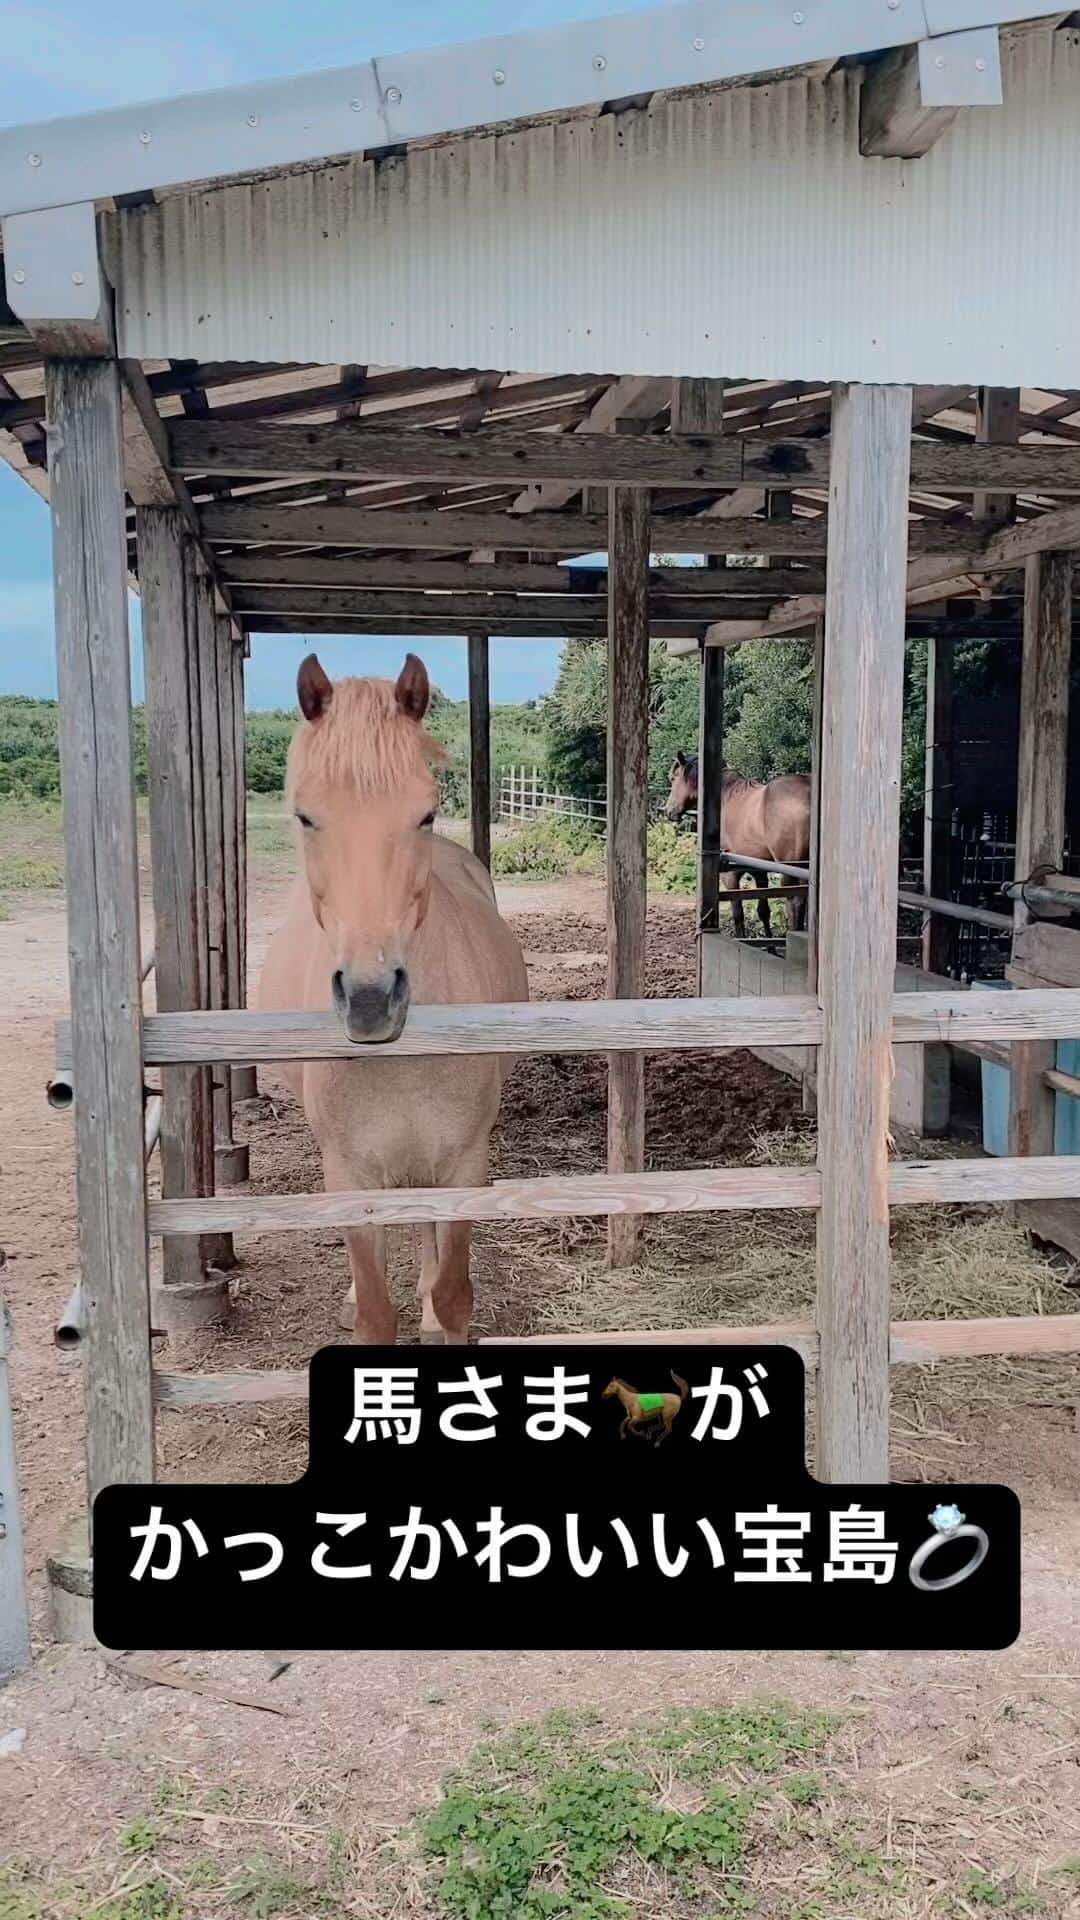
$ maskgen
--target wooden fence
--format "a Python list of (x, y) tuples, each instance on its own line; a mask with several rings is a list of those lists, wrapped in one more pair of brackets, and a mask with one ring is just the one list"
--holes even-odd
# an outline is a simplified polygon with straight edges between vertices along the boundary
[(530, 768), (525, 766), (513, 766), (501, 777), (499, 791), (499, 818), (505, 820), (528, 821), (549, 815), (579, 819), (606, 825), (608, 804), (602, 795), (586, 797), (559, 792), (549, 787), (546, 774), (535, 765)]

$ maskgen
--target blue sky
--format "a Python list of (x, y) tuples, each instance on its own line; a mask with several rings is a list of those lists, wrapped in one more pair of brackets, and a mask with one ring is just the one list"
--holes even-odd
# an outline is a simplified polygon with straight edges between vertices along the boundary
[[(105, 108), (139, 100), (330, 66), (434, 44), (628, 10), (628, 0), (535, 0), (515, 5), (502, 0), (396, 0), (394, 7), (340, 0), (176, 0), (167, 9), (138, 0), (56, 0), (50, 5), (0, 2), (0, 126)], [(48, 515), (44, 504), (0, 461), (0, 692), (55, 694)], [(492, 643), (492, 697), (502, 701), (529, 698), (551, 686), (561, 643), (506, 641)], [(292, 705), (297, 664), (308, 646), (302, 636), (255, 638), (247, 679), (249, 706)], [(318, 643), (328, 671), (394, 672), (405, 650), (402, 641), (337, 638)], [(433, 678), (453, 698), (465, 694), (465, 642), (448, 639), (426, 641), (423, 651)], [(136, 697), (142, 697), (137, 644), (132, 650)]]

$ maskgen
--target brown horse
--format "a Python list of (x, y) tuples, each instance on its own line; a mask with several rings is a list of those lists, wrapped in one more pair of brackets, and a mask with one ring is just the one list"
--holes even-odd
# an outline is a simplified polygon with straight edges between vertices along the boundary
[[(781, 775), (766, 782), (752, 782), (726, 770), (722, 776), (721, 851), (742, 853), (756, 860), (774, 859), (789, 865), (808, 861), (810, 842), (810, 781), (802, 774)], [(666, 809), (667, 818), (677, 820), (698, 804), (698, 757), (678, 754), (670, 770), (670, 789)], [(736, 937), (745, 936), (743, 908), (739, 893), (743, 872), (730, 867), (719, 874), (719, 886), (730, 894)], [(790, 895), (792, 925), (799, 930), (806, 924), (806, 894)], [(768, 901), (762, 895), (757, 902), (759, 920), (767, 937), (772, 933)], [(768, 876), (760, 872), (751, 874), (757, 884), (764, 886)]]
[(669, 1393), (642, 1394), (618, 1377), (613, 1377), (603, 1390), (603, 1398), (617, 1397), (624, 1409), (624, 1416), (619, 1429), (620, 1439), (631, 1433), (646, 1434), (651, 1423), (655, 1429), (653, 1435), (654, 1444), (659, 1444), (671, 1434), (672, 1426), (689, 1392), (688, 1383), (672, 1371), (670, 1375), (679, 1391), (675, 1394)]
[[(290, 745), (286, 790), (300, 830), (305, 873), (295, 881), (285, 922), (268, 948), (258, 1000), (264, 1009), (335, 1009), (358, 1058), (312, 1061), (280, 1069), (302, 1104), (321, 1151), (326, 1191), (482, 1184), (488, 1180), (489, 1142), (508, 1062), (495, 1055), (363, 1058), (364, 1044), (393, 1042), (402, 1032), (411, 996), (421, 1004), (526, 1001), (529, 987), (519, 945), (499, 915), (489, 875), (467, 850), (432, 831), (438, 798), (431, 766), (444, 752), (422, 729), (430, 688), (424, 664), (409, 654), (397, 682), (378, 679), (329, 680), (314, 654), (299, 669), (298, 696), (304, 718)], [(462, 1344), (467, 1338), (472, 1306), (469, 1222), (422, 1227), (421, 1338)], [(345, 1231), (353, 1284), (342, 1317), (362, 1343), (392, 1343), (397, 1317), (385, 1285), (385, 1229), (353, 1228)]]

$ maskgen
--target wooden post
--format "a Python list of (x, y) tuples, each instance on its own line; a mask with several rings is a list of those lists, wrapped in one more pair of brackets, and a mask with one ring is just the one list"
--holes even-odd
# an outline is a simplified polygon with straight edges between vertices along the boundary
[[(953, 794), (953, 640), (936, 635), (927, 642), (923, 860), (923, 892), (946, 900), (950, 898)], [(949, 971), (956, 923), (941, 914), (927, 913), (922, 939), (922, 966), (928, 971), (944, 975)]]
[(468, 675), (470, 742), (470, 815), (472, 852), (490, 870), (491, 856), (491, 818), (490, 710), (489, 695), (489, 642), (486, 634), (470, 633), (468, 637)]
[[(217, 622), (210, 582), (200, 568), (195, 571), (195, 626), (198, 654), (202, 728), (208, 952), (208, 1009), (221, 1010), (229, 1005), (227, 949), (227, 898), (224, 769)], [(230, 1185), (234, 1182), (232, 1123), (231, 1073), (221, 1062), (212, 1068), (215, 1165), (215, 1186)], [(227, 1269), (236, 1263), (230, 1236), (222, 1235), (214, 1265)]]
[(147, 1482), (154, 1477), (154, 1453), (144, 1161), (141, 972), (135, 814), (131, 763), (127, 564), (120, 380), (116, 361), (46, 361), (46, 384), (70, 981), (79, 1247), (85, 1318), (82, 1352), (89, 1499), (112, 1482)]
[[(234, 641), (231, 648), (231, 664), (233, 680), (233, 715), (236, 770), (237, 917), (239, 952), (239, 1008), (247, 1006), (248, 931), (247, 840), (246, 794), (247, 790), (244, 664), (244, 646)], [(233, 1102), (256, 1097), (258, 1089), (255, 1065), (245, 1065), (232, 1068)]]
[(833, 405), (823, 690), (818, 918), (819, 992), (824, 1018), (817, 1091), (822, 1199), (817, 1228), (818, 1320), (820, 1339), (816, 1476), (829, 1481), (881, 1483), (887, 1480), (890, 1283), (887, 1141), (891, 1076), (890, 1031), (894, 982), (911, 394), (906, 387), (859, 385), (837, 388)]
[(7, 1309), (0, 1294), (0, 1683), (29, 1666), (31, 1661), (29, 1617), (26, 1593), (19, 1502), (19, 1481), (15, 1452), (8, 1365), (10, 1341), (10, 1323)]
[[(238, 811), (239, 770), (235, 726), (232, 622), (218, 613), (214, 620), (216, 640), (215, 663), (220, 746), (224, 879), (224, 947), (226, 1006), (238, 1009), (243, 1003), (241, 983)], [(235, 1095), (235, 1078), (231, 1068), (222, 1066), (221, 1073), (227, 1098), (230, 1143), (216, 1150), (216, 1179), (218, 1187), (246, 1182), (249, 1172), (249, 1149), (247, 1144), (232, 1139), (232, 1108)]]
[[(190, 535), (178, 508), (140, 507), (136, 516), (144, 659), (147, 777), (154, 915), (155, 992), (158, 1011), (196, 1011), (205, 1005), (204, 965), (201, 950), (193, 777), (199, 761), (194, 751), (189, 650), (193, 643), (194, 610), (187, 600), (194, 579)], [(214, 1192), (213, 1136), (210, 1069), (176, 1066), (162, 1070), (161, 1184), (163, 1197), (208, 1196)], [(215, 1247), (190, 1237), (169, 1237), (163, 1242), (163, 1292), (155, 1296), (155, 1324), (167, 1331), (202, 1324), (222, 1307), (225, 1283), (204, 1274)]]
[[(649, 702), (648, 578), (650, 551), (651, 511), (648, 490), (612, 488), (609, 495), (607, 803), (608, 997), (637, 999), (643, 995), (645, 974), (647, 773)], [(608, 1056), (608, 1171), (616, 1174), (643, 1170), (645, 1137), (644, 1060), (640, 1054)], [(614, 1268), (631, 1264), (641, 1251), (641, 1216), (614, 1216), (608, 1224), (608, 1264)]]
[[(810, 834), (808, 854), (808, 884), (806, 908), (807, 961), (807, 991), (814, 996), (818, 994), (819, 964), (818, 960), (820, 809), (824, 666), (824, 620), (819, 618), (815, 627), (813, 658), (812, 716), (810, 750)], [(802, 1083), (802, 1104), (804, 1113), (816, 1112), (817, 1063), (813, 1055), (808, 1053), (810, 1068), (804, 1073)]]
[[(1070, 671), (1073, 563), (1071, 553), (1031, 555), (1026, 562), (1019, 740), (1015, 879), (1022, 880), (1041, 864), (1061, 868), (1065, 826)], [(1013, 1155), (1053, 1154), (1056, 1096), (1042, 1076), (1055, 1065), (1055, 1042), (1019, 1042), (1011, 1048), (1009, 1151)], [(1021, 901), (1014, 907), (1014, 939), (1031, 917)], [(1019, 1203), (1015, 1216), (1023, 1221), (1029, 1210)]]
[(701, 930), (719, 930), (719, 892), (721, 836), (724, 712), (725, 649), (707, 646), (701, 650), (701, 671), (699, 705), (697, 832), (698, 896), (698, 991), (701, 992)]

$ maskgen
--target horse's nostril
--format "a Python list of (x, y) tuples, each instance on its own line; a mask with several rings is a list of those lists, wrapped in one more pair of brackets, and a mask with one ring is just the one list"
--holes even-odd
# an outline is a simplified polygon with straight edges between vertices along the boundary
[(392, 990), (392, 997), (400, 998), (404, 993), (407, 987), (407, 975), (405, 969), (400, 966), (395, 969)]
[(336, 1000), (342, 1000), (345, 996), (343, 971), (339, 969), (332, 975), (332, 990)]

